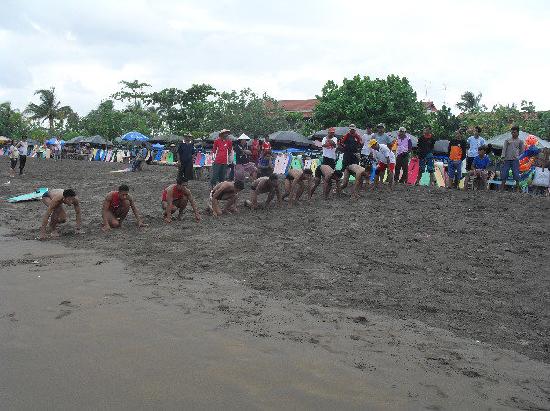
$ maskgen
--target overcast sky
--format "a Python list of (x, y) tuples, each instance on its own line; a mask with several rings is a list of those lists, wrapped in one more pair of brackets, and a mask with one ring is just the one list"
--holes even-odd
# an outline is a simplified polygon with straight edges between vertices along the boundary
[(445, 101), (454, 105), (465, 89), (483, 93), (483, 102), (488, 106), (531, 100), (540, 109), (550, 110), (549, 74), (550, 70), (550, 1), (457, 1), (446, 0), (428, 1), (390, 0), (372, 2), (337, 0), (295, 1), (280, 0), (272, 2), (228, 0), (209, 1), (87, 0), (63, 1), (47, 0), (0, 0), (0, 101), (11, 101), (15, 107), (23, 109), (33, 97), (33, 90), (55, 86), (61, 101), (84, 114), (117, 90), (121, 79), (147, 81), (156, 89), (167, 87), (187, 88), (194, 83), (208, 82), (221, 91), (249, 87), (259, 93), (265, 92), (278, 99), (312, 99), (329, 79), (339, 82), (356, 74), (384, 77), (391, 73), (408, 77), (421, 99), (433, 100), (439, 108)]

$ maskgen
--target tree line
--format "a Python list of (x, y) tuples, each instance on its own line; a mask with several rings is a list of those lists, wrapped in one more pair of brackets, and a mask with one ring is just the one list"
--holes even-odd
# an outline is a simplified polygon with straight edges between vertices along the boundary
[(515, 104), (494, 106), (490, 110), (481, 103), (482, 95), (466, 91), (456, 105), (462, 114), (456, 115), (446, 106), (433, 113), (427, 111), (406, 77), (391, 75), (384, 79), (356, 76), (339, 84), (328, 80), (317, 97), (319, 102), (311, 119), (304, 119), (302, 113), (286, 113), (274, 99), (266, 94), (258, 95), (248, 88), (238, 91), (219, 91), (207, 84), (194, 84), (189, 89), (167, 88), (155, 92), (149, 83), (137, 81), (120, 81), (122, 87), (82, 117), (68, 105), (64, 105), (59, 101), (54, 88), (37, 90), (33, 100), (22, 112), (12, 107), (10, 102), (0, 103), (0, 135), (18, 139), (25, 136), (42, 141), (54, 135), (67, 139), (80, 135), (100, 135), (111, 141), (129, 131), (136, 130), (148, 136), (166, 134), (191, 134), (196, 137), (202, 137), (215, 130), (229, 127), (235, 134), (266, 135), (278, 130), (295, 130), (305, 135), (331, 126), (355, 124), (361, 127), (370, 124), (385, 123), (388, 131), (404, 126), (413, 134), (420, 134), (425, 125), (431, 125), (435, 138), (449, 138), (461, 126), (472, 127), (478, 125), (482, 127), (484, 135), (489, 137), (507, 131), (511, 124), (518, 124), (522, 129), (550, 140), (550, 111), (537, 111), (532, 102), (523, 101), (518, 108)]

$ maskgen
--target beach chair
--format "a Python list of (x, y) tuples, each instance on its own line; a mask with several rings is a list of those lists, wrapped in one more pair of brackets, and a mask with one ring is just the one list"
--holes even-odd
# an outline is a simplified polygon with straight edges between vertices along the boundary
[(300, 155), (296, 156), (293, 156), (290, 167), (292, 169), (299, 169), (299, 170), (303, 169), (302, 156)]

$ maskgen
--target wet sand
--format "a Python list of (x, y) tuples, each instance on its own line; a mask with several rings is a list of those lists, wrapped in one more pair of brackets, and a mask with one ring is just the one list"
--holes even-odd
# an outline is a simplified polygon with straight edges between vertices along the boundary
[[(353, 204), (346, 198), (325, 203), (317, 198), (311, 206), (252, 213), (248, 211), (218, 220), (207, 217), (197, 226), (189, 214), (169, 227), (163, 226), (158, 208), (161, 188), (173, 179), (173, 167), (152, 167), (140, 174), (118, 175), (109, 173), (116, 165), (65, 161), (61, 163), (31, 161), (28, 175), (3, 187), (2, 197), (42, 186), (53, 188), (74, 186), (81, 191), (87, 236), (75, 237), (68, 226), (61, 241), (15, 243), (15, 248), (2, 246), (1, 321), (2, 359), (8, 358), (10, 374), (18, 376), (9, 383), (6, 396), (17, 409), (42, 397), (67, 407), (104, 403), (113, 408), (164, 406), (251, 408), (402, 409), (549, 408), (548, 320), (547, 231), (548, 201), (509, 194), (488, 193), (483, 197), (422, 188), (374, 195)], [(142, 231), (135, 229), (132, 216), (122, 231), (105, 235), (99, 231), (99, 206), (105, 192), (124, 181), (136, 189), (132, 192), (150, 227)], [(40, 203), (1, 206), (2, 225), (10, 229), (13, 242), (36, 237), (36, 226), (25, 222), (29, 215), (37, 217), (44, 211)], [(52, 284), (38, 286), (32, 277), (39, 268), (52, 277)], [(195, 181), (191, 186), (203, 206), (207, 184)], [(43, 268), (31, 262), (46, 254)], [(512, 216), (518, 216), (518, 223), (501, 224)]]

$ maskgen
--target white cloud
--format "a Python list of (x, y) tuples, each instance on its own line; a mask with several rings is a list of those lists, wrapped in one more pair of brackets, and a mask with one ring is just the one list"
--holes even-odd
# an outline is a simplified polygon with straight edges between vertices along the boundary
[(197, 82), (209, 83), (222, 90), (250, 87), (258, 93), (266, 92), (277, 98), (309, 98), (319, 94), (324, 83), (330, 79), (337, 81), (358, 74), (379, 77), (395, 74), (408, 77), (421, 98), (433, 99), (438, 106), (445, 102), (454, 104), (465, 89), (483, 93), (486, 106), (531, 100), (541, 109), (550, 109), (550, 96), (546, 91), (546, 76), (550, 69), (550, 56), (547, 35), (550, 12), (546, 1), (474, 1), (430, 0), (419, 3), (402, 0), (371, 2), (347, 0), (257, 2), (232, 0), (140, 1), (50, 1), (47, 8), (40, 0), (7, 0), (0, 21), (0, 101), (11, 100), (17, 107), (24, 108), (32, 98), (35, 89), (55, 86), (62, 101), (85, 113), (119, 88), (118, 81), (137, 79), (151, 83), (155, 88), (172, 87), (186, 88)]

